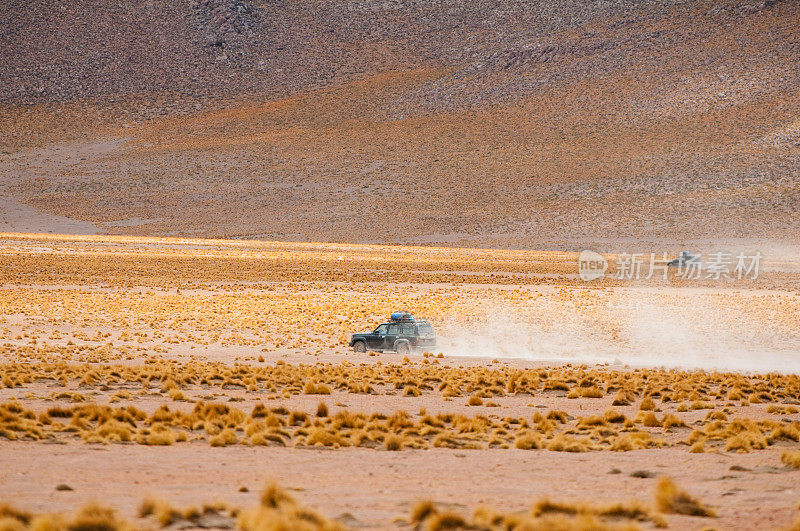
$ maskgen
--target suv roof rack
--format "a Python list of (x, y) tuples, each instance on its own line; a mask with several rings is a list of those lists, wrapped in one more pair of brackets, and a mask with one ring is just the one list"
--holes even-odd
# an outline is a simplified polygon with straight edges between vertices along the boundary
[(390, 321), (415, 321), (414, 317), (408, 312), (401, 311), (397, 312), (390, 313)]

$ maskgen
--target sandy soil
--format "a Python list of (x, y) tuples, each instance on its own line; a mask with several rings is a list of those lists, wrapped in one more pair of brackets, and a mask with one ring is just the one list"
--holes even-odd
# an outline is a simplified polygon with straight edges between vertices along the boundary
[[(482, 502), (508, 511), (524, 511), (538, 498), (610, 501), (632, 498), (649, 499), (659, 476), (668, 475), (709, 503), (720, 508), (721, 518), (710, 520), (670, 515), (670, 529), (695, 529), (709, 523), (724, 530), (755, 526), (761, 529), (787, 527), (797, 515), (795, 506), (800, 493), (800, 472), (777, 467), (779, 448), (745, 455), (705, 454), (691, 457), (682, 448), (616, 453), (571, 454), (554, 452), (471, 450), (431, 450), (394, 453), (362, 449), (318, 450), (263, 448), (210, 448), (204, 444), (170, 448), (127, 446), (40, 445), (0, 442), (0, 461), (3, 465), (2, 494), (34, 510), (66, 510), (91, 500), (103, 500), (133, 518), (139, 502), (148, 494), (156, 494), (180, 506), (219, 499), (244, 507), (255, 504), (261, 485), (270, 478), (296, 490), (299, 497), (329, 516), (353, 515), (359, 525), (369, 529), (395, 528), (394, 518), (408, 515), (415, 500), (431, 499), (465, 512)], [(632, 471), (650, 471), (654, 478), (634, 478)], [(53, 489), (62, 482), (74, 488), (72, 492), (58, 492)], [(733, 463), (749, 470), (730, 471)], [(244, 485), (250, 493), (237, 492)]]
[(95, 234), (100, 231), (91, 223), (50, 214), (36, 209), (25, 204), (14, 198), (0, 192), (0, 230), (10, 232), (28, 231), (42, 233), (83, 234)]

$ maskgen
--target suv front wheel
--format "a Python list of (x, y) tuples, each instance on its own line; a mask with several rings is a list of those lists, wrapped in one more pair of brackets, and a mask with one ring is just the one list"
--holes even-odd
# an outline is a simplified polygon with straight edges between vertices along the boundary
[(396, 344), (395, 349), (398, 354), (403, 355), (408, 355), (411, 351), (409, 343), (405, 341), (401, 341)]
[(366, 347), (366, 343), (363, 341), (356, 341), (353, 346), (353, 348), (354, 352), (359, 353), (365, 353), (367, 349)]

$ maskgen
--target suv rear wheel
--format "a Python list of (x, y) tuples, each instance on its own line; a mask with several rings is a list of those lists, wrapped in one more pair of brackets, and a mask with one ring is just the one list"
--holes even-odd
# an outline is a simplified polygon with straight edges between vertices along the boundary
[(396, 346), (396, 352), (401, 355), (407, 355), (409, 354), (411, 350), (409, 344), (405, 341), (400, 341)]
[(353, 346), (353, 348), (354, 352), (359, 353), (365, 353), (367, 349), (366, 347), (366, 343), (363, 341), (356, 341)]

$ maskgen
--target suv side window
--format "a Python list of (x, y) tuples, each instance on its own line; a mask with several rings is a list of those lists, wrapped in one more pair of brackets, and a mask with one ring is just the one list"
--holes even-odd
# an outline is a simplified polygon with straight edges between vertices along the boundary
[(399, 326), (398, 324), (390, 324), (388, 328), (388, 335), (396, 335), (398, 334)]
[(381, 335), (385, 335), (387, 331), (388, 325), (386, 324), (381, 324), (375, 329), (373, 333), (376, 334)]
[(400, 327), (400, 334), (406, 336), (414, 336), (415, 334), (415, 325), (411, 324), (401, 324)]
[(422, 337), (431, 338), (435, 337), (435, 335), (432, 326), (428, 323), (425, 322), (418, 324), (419, 334)]

